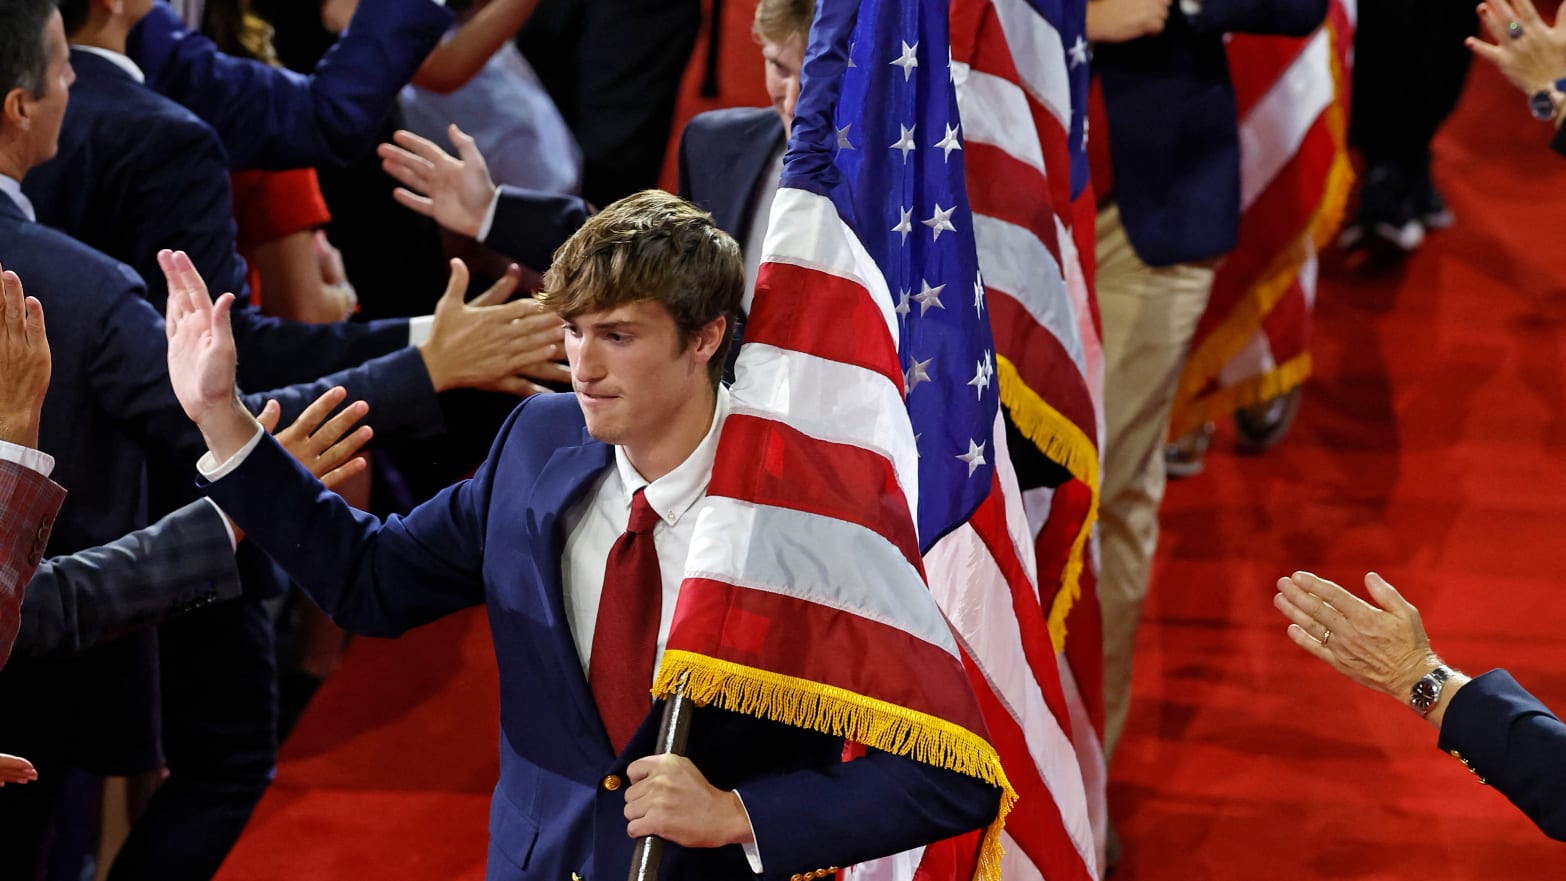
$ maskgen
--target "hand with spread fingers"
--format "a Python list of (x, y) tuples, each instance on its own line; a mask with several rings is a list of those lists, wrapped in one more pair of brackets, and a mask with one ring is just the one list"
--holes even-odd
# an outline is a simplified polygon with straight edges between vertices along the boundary
[(1550, 90), (1556, 80), (1566, 76), (1566, 28), (1555, 28), (1544, 21), (1530, 0), (1486, 0), (1478, 6), (1479, 17), (1492, 42), (1487, 42), (1475, 37), (1466, 38), (1465, 45), (1478, 56), (1492, 63), (1516, 87), (1526, 94)]
[(406, 130), (395, 132), (393, 144), (381, 144), (377, 151), (382, 161), (382, 169), (404, 186), (393, 191), (394, 200), (408, 208), (433, 219), (448, 230), (477, 239), (484, 218), (497, 189), (490, 176), (486, 163), (473, 138), (452, 123), (448, 133), (459, 154), (455, 158), (433, 142)]
[(41, 412), (51, 375), (50, 350), (46, 334), (42, 306), (36, 298), (26, 296), (20, 279), (15, 272), (0, 270), (0, 378), (0, 440), (28, 447), (37, 447)]
[(1413, 684), (1441, 662), (1431, 650), (1418, 610), (1375, 572), (1365, 575), (1366, 588), (1380, 607), (1363, 600), (1334, 583), (1307, 572), (1299, 572), (1279, 580), (1275, 605), (1292, 623), (1287, 632), (1294, 642), (1359, 684), (1400, 699), (1406, 699)]
[(548, 390), (534, 382), (569, 382), (569, 370), (555, 361), (563, 355), (564, 322), (530, 297), (507, 301), (520, 281), (520, 269), (513, 264), (498, 282), (470, 302), (463, 301), (469, 278), (465, 263), (454, 258), (447, 290), (435, 307), (431, 336), (418, 346), (437, 392), (459, 387), (478, 388), (524, 396)]
[(293, 424), (279, 431), (280, 407), (276, 401), (269, 399), (258, 418), (263, 428), (274, 434), (280, 444), (331, 490), (363, 472), (367, 465), (366, 460), (356, 454), (373, 438), (373, 430), (367, 425), (356, 426), (368, 414), (369, 406), (365, 401), (355, 401), (331, 416), (347, 396), (347, 391), (340, 385), (325, 392), (300, 414)]

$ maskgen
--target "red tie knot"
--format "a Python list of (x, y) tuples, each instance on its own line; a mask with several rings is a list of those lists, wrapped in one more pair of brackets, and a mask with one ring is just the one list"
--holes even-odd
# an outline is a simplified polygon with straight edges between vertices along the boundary
[(659, 515), (645, 498), (645, 487), (634, 492), (627, 531), (636, 534), (650, 534), (660, 519)]

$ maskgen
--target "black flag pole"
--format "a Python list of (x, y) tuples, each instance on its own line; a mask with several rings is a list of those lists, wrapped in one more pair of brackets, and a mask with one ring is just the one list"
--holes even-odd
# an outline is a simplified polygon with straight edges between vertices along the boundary
[[(694, 707), (685, 696), (686, 681), (688, 677), (687, 673), (682, 675), (664, 708), (658, 736), (658, 754), (683, 755), (688, 738), (691, 718)], [(628, 881), (657, 881), (664, 848), (664, 840), (656, 836), (644, 836), (635, 842)]]

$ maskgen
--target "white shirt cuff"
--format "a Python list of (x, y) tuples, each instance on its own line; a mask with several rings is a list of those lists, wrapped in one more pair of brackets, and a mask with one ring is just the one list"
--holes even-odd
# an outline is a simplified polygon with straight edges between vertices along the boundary
[(1179, 0), (1178, 5), (1179, 9), (1188, 19), (1197, 17), (1203, 12), (1203, 4), (1202, 0)]
[(476, 240), (481, 243), (487, 240), (493, 224), (501, 194), (501, 188), (496, 186), (484, 217), (477, 232)]
[(741, 844), (745, 856), (753, 873), (759, 876), (763, 874), (763, 866), (758, 846), (755, 842), (755, 833), (754, 826), (744, 805), (743, 798), (737, 790), (734, 793), (746, 815), (747, 824), (750, 824), (752, 842)]
[(433, 330), (434, 315), (427, 315), (408, 319), (409, 339), (409, 347), (417, 347), (430, 338)]
[(0, 441), (0, 461), (11, 462), (25, 468), (38, 472), (46, 478), (50, 476), (55, 464), (54, 458), (50, 455), (34, 448), (4, 441)]
[(219, 516), (227, 534), (230, 542), (231, 548), (237, 550), (237, 537), (235, 533), (233, 525), (230, 519), (217, 503), (210, 498), (205, 498), (204, 501), (211, 505)]
[(212, 453), (208, 451), (197, 461), (197, 470), (208, 482), (216, 482), (239, 467), (260, 442), (265, 433), (264, 429), (258, 426), (254, 435), (243, 447), (226, 461), (221, 464), (217, 463)]

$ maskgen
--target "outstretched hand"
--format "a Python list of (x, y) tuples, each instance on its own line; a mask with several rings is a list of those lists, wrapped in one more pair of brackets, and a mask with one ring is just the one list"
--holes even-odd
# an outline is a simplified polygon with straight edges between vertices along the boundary
[(1566, 29), (1558, 29), (1544, 22), (1531, 0), (1487, 0), (1478, 7), (1480, 20), (1493, 42), (1486, 42), (1476, 37), (1468, 37), (1464, 42), (1474, 54), (1494, 64), (1507, 80), (1526, 94), (1550, 89), (1556, 80), (1566, 76)]
[(497, 190), (473, 138), (452, 123), (448, 133), (459, 154), (455, 158), (433, 142), (406, 130), (398, 130), (393, 137), (395, 144), (381, 144), (377, 151), (385, 171), (403, 185), (393, 191), (394, 200), (410, 209), (433, 218), (446, 229), (477, 239), (482, 221)]
[(168, 283), (168, 298), (165, 313), (170, 381), (176, 396), (188, 417), (197, 424), (218, 462), (225, 461), (246, 444), (255, 433), (256, 422), (238, 399), (236, 380), (237, 354), (229, 316), (235, 296), (225, 292), (214, 304), (204, 281), (185, 252), (162, 250), (157, 257)]
[(1370, 595), (1377, 605), (1364, 601), (1338, 585), (1307, 572), (1297, 572), (1278, 581), (1274, 604), (1291, 622), (1287, 634), (1299, 646), (1359, 684), (1402, 700), (1408, 697), (1412, 685), (1441, 662), (1433, 652), (1418, 610), (1376, 573), (1368, 573), (1363, 580)]
[(507, 301), (519, 284), (520, 270), (514, 264), (500, 280), (469, 303), (463, 300), (470, 276), (462, 260), (453, 259), (447, 289), (435, 307), (432, 334), (419, 346), (434, 387), (438, 392), (460, 387), (489, 389), (524, 396), (547, 390), (532, 380), (560, 382), (569, 381), (569, 370), (553, 361), (563, 354), (563, 322), (529, 297)]
[(0, 753), (0, 786), (10, 783), (27, 783), (37, 779), (37, 773), (33, 765), (24, 758)]
[(14, 271), (0, 271), (0, 440), (30, 447), (37, 447), (41, 410), (51, 376), (50, 350), (46, 334), (42, 306), (36, 298), (26, 296), (20, 279)]
[(335, 415), (330, 415), (347, 396), (347, 390), (340, 386), (327, 391), (306, 408), (292, 424), (280, 431), (276, 430), (280, 417), (280, 407), (275, 400), (268, 400), (258, 419), (263, 428), (274, 434), (279, 444), (316, 476), (328, 488), (333, 490), (364, 471), (367, 466), (366, 460), (357, 455), (373, 436), (372, 428), (364, 424), (354, 428), (368, 413), (369, 407), (365, 401), (354, 401)]

